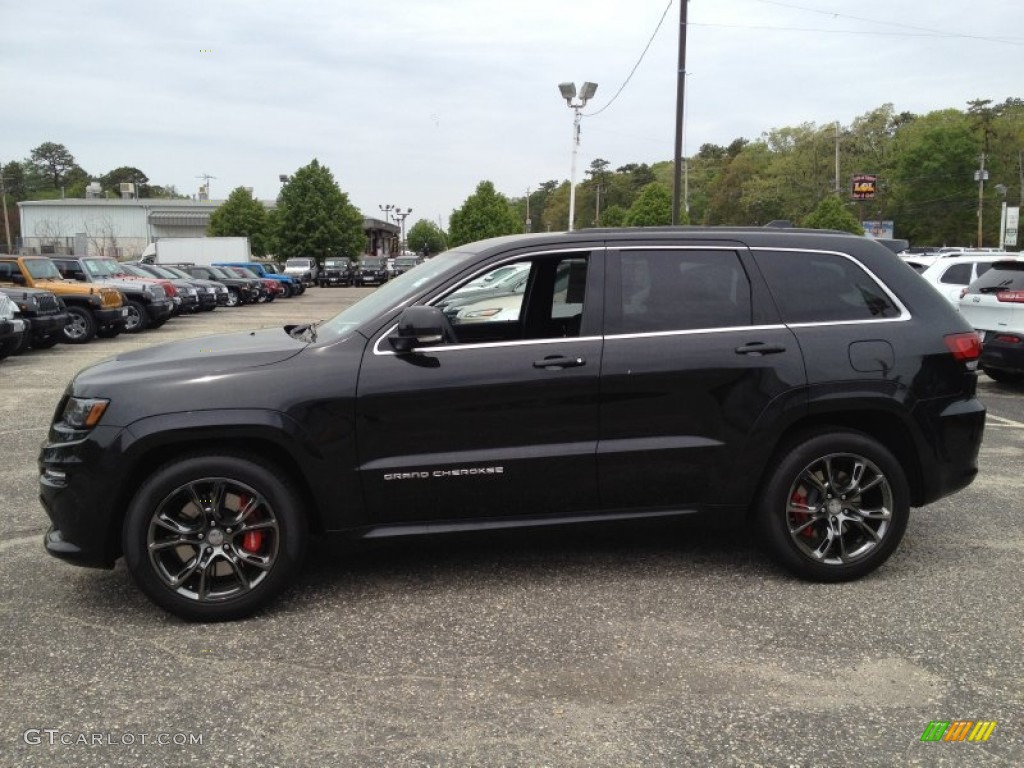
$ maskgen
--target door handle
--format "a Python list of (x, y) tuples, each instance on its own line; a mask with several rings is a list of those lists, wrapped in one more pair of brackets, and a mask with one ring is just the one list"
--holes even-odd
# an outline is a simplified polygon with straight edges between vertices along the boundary
[(786, 351), (786, 347), (781, 344), (767, 344), (763, 342), (752, 342), (735, 348), (737, 354), (758, 356), (768, 354), (772, 354), (781, 353)]
[(571, 367), (577, 367), (585, 365), (585, 358), (581, 357), (559, 356), (548, 356), (533, 363), (534, 368), (542, 369), (558, 370)]

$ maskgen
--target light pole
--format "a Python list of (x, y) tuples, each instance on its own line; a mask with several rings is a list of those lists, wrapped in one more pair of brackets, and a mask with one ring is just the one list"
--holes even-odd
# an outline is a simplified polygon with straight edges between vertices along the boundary
[(407, 208), (404, 212), (400, 208), (396, 208), (394, 215), (396, 219), (400, 224), (401, 231), (399, 249), (399, 255), (403, 255), (406, 249), (405, 240), (405, 220), (411, 213), (413, 209)]
[(2, 172), (3, 166), (0, 162), (0, 200), (2, 200), (6, 241), (7, 253), (13, 253), (6, 197), (6, 193), (5, 180)]
[(572, 139), (572, 152), (570, 186), (570, 198), (568, 218), (568, 232), (573, 230), (575, 200), (575, 184), (576, 164), (580, 133), (581, 110), (594, 95), (598, 86), (592, 82), (586, 81), (582, 85), (578, 95), (580, 99), (579, 103), (574, 101), (577, 95), (575, 83), (569, 82), (560, 83), (558, 87), (567, 104), (574, 112)]
[[(391, 221), (390, 214), (391, 211), (396, 209), (396, 206), (393, 204), (389, 204), (385, 205), (378, 205), (379, 209), (384, 213), (386, 223), (390, 224)], [(390, 253), (390, 247), (387, 252)]]

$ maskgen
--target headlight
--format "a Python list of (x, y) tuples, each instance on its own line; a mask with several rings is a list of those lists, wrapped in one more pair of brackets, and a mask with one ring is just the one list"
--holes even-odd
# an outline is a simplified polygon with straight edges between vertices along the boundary
[(38, 308), (36, 298), (29, 298), (17, 302), (17, 305), (22, 312), (27, 312), (36, 310)]
[(91, 429), (99, 422), (109, 403), (109, 399), (93, 398), (85, 398), (69, 397), (61, 416), (62, 422), (75, 429)]

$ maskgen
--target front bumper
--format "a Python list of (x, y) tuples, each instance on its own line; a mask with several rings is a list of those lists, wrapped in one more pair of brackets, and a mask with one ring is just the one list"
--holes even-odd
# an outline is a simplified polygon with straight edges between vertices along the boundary
[(116, 510), (110, 491), (119, 475), (117, 444), (122, 433), (120, 428), (98, 426), (85, 436), (63, 437), (53, 429), (41, 447), (39, 459), (39, 499), (52, 524), (44, 537), (44, 547), (49, 554), (77, 565), (110, 569), (120, 554), (120, 511)]
[(66, 312), (62, 312), (56, 314), (48, 315), (34, 316), (30, 318), (30, 328), (32, 338), (41, 340), (50, 338), (54, 336), (60, 336), (69, 319)]
[[(154, 299), (146, 306), (149, 312), (152, 320), (158, 322), (165, 320), (170, 317), (174, 309), (174, 303), (172, 299), (167, 298), (165, 299)], [(197, 305), (197, 301), (193, 299), (193, 306)], [(182, 307), (186, 307), (183, 302)]]
[(128, 312), (128, 307), (118, 307), (116, 308), (110, 308), (93, 310), (93, 315), (98, 327), (103, 329), (112, 328), (125, 328)]

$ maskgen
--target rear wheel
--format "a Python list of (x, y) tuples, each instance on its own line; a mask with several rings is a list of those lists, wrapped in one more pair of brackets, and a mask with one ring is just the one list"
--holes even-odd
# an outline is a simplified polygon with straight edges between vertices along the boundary
[(96, 324), (91, 312), (81, 306), (67, 306), (68, 321), (63, 330), (65, 343), (80, 344), (86, 343), (94, 338), (96, 334)]
[(889, 450), (868, 435), (849, 431), (822, 431), (803, 434), (781, 450), (768, 473), (756, 511), (761, 537), (770, 556), (789, 571), (805, 579), (827, 582), (846, 581), (864, 576), (886, 561), (896, 548), (904, 534), (909, 517), (909, 487), (902, 467)]
[(160, 607), (187, 620), (218, 621), (238, 619), (262, 608), (287, 586), (303, 559), (308, 526), (300, 510), (297, 491), (280, 478), (279, 470), (257, 458), (243, 455), (195, 454), (166, 464), (144, 481), (131, 502), (123, 527), (123, 547), (127, 565), (140, 588)]

